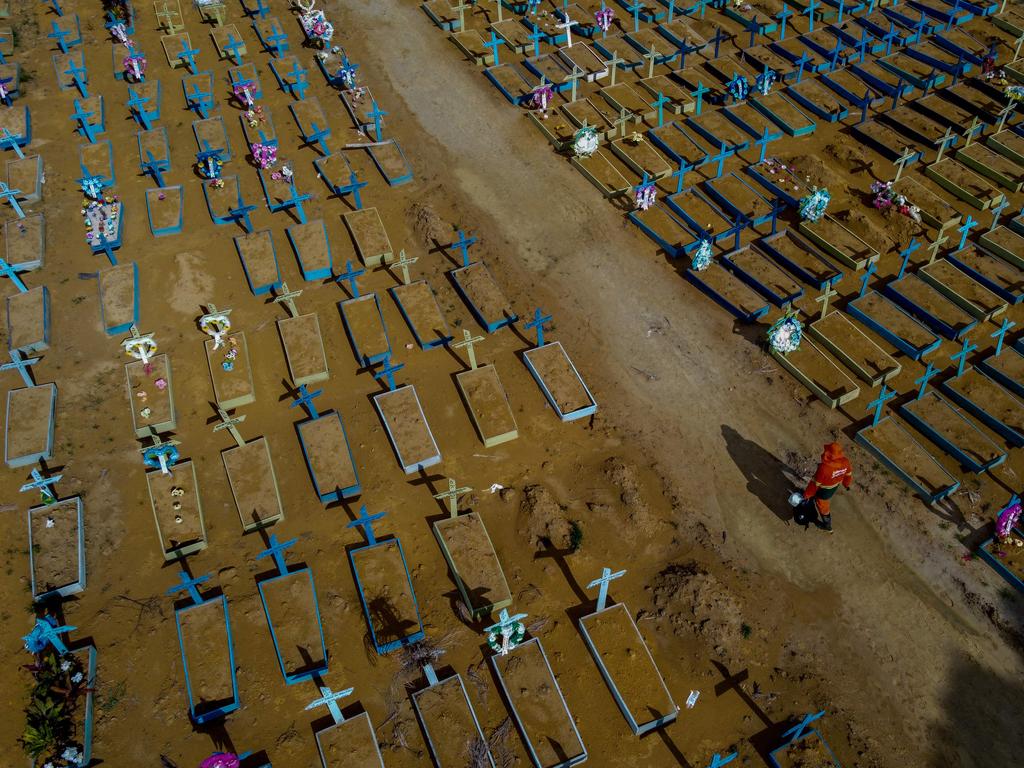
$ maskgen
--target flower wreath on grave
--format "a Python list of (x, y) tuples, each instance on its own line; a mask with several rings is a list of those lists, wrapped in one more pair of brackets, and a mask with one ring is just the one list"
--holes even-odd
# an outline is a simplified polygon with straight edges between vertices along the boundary
[(240, 759), (235, 754), (218, 752), (211, 755), (200, 763), (199, 768), (240, 768)]
[(871, 191), (875, 196), (872, 203), (875, 208), (881, 211), (894, 209), (901, 214), (907, 216), (916, 222), (921, 223), (920, 209), (909, 201), (905, 195), (895, 192), (891, 181), (876, 181), (871, 184)]
[(126, 340), (123, 344), (126, 354), (130, 357), (137, 360), (147, 361), (154, 356), (158, 348), (156, 341), (150, 337), (140, 337)]
[(265, 122), (266, 118), (262, 105), (254, 105), (245, 112), (245, 118), (250, 128), (256, 128), (261, 124)]
[(810, 193), (799, 201), (799, 212), (802, 218), (809, 222), (815, 222), (822, 218), (830, 201), (830, 194), (826, 188), (813, 187)]
[(655, 184), (649, 183), (637, 187), (634, 201), (636, 209), (643, 211), (647, 210), (654, 205), (657, 198), (657, 190)]
[(523, 623), (517, 621), (510, 627), (503, 631), (489, 632), (486, 641), (489, 647), (495, 652), (503, 655), (510, 651), (520, 644), (525, 636), (526, 629)]
[(614, 16), (614, 11), (610, 8), (605, 6), (595, 12), (595, 22), (602, 32), (607, 33), (611, 26)]
[(213, 337), (214, 345), (214, 349), (218, 349), (224, 345), (224, 336), (232, 327), (229, 317), (224, 314), (209, 314), (202, 317), (200, 321), (200, 330)]
[(197, 163), (197, 170), (202, 177), (208, 180), (219, 180), (221, 176), (221, 172), (225, 162), (218, 156), (209, 156), (204, 160)]
[(154, 469), (166, 467), (171, 467), (179, 460), (180, 456), (179, 452), (176, 446), (166, 443), (157, 446), (153, 446), (147, 449), (143, 454), (143, 461), (145, 466)]
[(277, 161), (277, 147), (272, 145), (257, 142), (251, 145), (251, 150), (253, 158), (261, 169), (267, 169), (273, 166)]
[(122, 63), (124, 68), (126, 77), (137, 82), (141, 82), (145, 74), (147, 66), (147, 60), (143, 55), (136, 53), (131, 53), (125, 56)]
[(1006, 87), (1004, 94), (1010, 102), (1024, 102), (1024, 86), (1016, 85), (1010, 85)]
[(790, 309), (767, 330), (767, 338), (771, 350), (781, 354), (786, 354), (797, 350), (802, 340), (803, 327), (794, 310)]
[(691, 269), (698, 272), (705, 270), (710, 266), (713, 260), (713, 253), (712, 244), (710, 239), (704, 238), (695, 250), (691, 262)]
[(758, 93), (762, 95), (768, 95), (777, 79), (777, 75), (774, 70), (768, 69), (757, 76), (755, 83), (755, 87)]
[(554, 91), (552, 86), (546, 83), (542, 83), (533, 90), (531, 96), (531, 103), (534, 109), (539, 110), (543, 113), (546, 119), (547, 109), (554, 95)]
[(110, 32), (114, 38), (127, 48), (127, 47), (131, 47), (135, 44), (128, 36), (126, 24), (118, 22), (110, 27)]
[(88, 199), (82, 203), (87, 206), (90, 201), (95, 201), (101, 199), (104, 187), (102, 177), (95, 175), (82, 177), (80, 184), (82, 190)]
[(748, 97), (750, 88), (748, 80), (744, 76), (738, 75), (730, 80), (727, 86), (728, 91), (735, 101), (743, 101)]
[(313, 41), (319, 42), (324, 48), (330, 43), (334, 33), (334, 25), (327, 20), (326, 16), (322, 10), (315, 9), (315, 0), (294, 0), (293, 5), (300, 9), (300, 23), (307, 37)]
[(585, 125), (574, 133), (572, 148), (576, 157), (588, 158), (596, 152), (599, 146), (599, 137), (595, 128)]
[[(996, 524), (996, 537), (1002, 542), (1012, 537), (1013, 530), (1020, 519), (1022, 512), (1022, 505), (1020, 499), (1015, 499), (998, 513)], [(1016, 546), (1022, 546), (1024, 543), (1017, 539)]]
[(88, 243), (93, 244), (94, 237), (98, 242), (100, 235), (105, 240), (111, 240), (118, 232), (121, 206), (117, 196), (108, 196), (101, 199), (83, 201), (81, 212), (87, 230), (85, 238)]

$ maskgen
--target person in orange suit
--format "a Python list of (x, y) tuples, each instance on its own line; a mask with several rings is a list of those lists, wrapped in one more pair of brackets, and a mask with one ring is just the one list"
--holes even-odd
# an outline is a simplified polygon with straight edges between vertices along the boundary
[(852, 465), (839, 444), (834, 442), (825, 445), (820, 462), (813, 478), (809, 483), (803, 494), (804, 499), (814, 501), (816, 510), (820, 516), (819, 527), (828, 532), (833, 532), (830, 511), (830, 501), (840, 485), (849, 490), (853, 477)]

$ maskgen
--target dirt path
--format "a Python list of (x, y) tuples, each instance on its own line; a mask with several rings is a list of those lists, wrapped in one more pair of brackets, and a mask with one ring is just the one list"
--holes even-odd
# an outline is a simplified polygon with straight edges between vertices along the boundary
[[(1022, 608), (1018, 597), (1009, 598), (990, 575), (963, 571), (956, 542), (938, 530), (936, 516), (882, 475), (871, 483), (877, 490), (840, 499), (837, 534), (831, 539), (781, 523), (787, 485), (780, 478), (784, 450), (813, 455), (840, 422), (816, 404), (808, 409), (795, 402), (796, 384), (776, 370), (764, 374), (760, 354), (742, 336), (734, 335), (725, 315), (688, 286), (637, 231), (623, 228), (622, 219), (569, 164), (557, 159), (536, 132), (428, 22), (413, 2), (384, 1), (352, 10), (366, 37), (369, 60), (378, 57), (396, 92), (435, 147), (404, 124), (398, 130), (405, 140), (419, 142), (420, 171), (440, 184), (456, 184), (475, 205), (471, 220), (489, 223), (477, 232), (492, 254), (500, 254), (497, 269), (524, 284), (533, 303), (556, 308), (557, 333), (573, 350), (601, 404), (603, 418), (637, 438), (682, 497), (681, 535), (703, 522), (732, 564), (757, 576), (750, 598), (778, 594), (782, 603), (812, 600), (824, 608), (821, 622), (786, 628), (777, 605), (761, 603), (765, 620), (781, 623), (790, 651), (824, 676), (828, 693), (820, 705), (847, 713), (856, 724), (850, 728), (883, 747), (873, 753), (883, 765), (1012, 765), (1023, 740), (1011, 723), (1022, 710), (1019, 657), (979, 613), (964, 606), (964, 580), (1014, 621)], [(871, 461), (858, 451), (861, 490)]]

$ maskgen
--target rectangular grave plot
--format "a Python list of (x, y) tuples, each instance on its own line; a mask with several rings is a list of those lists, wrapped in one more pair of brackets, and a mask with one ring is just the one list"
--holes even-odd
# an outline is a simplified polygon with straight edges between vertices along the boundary
[(937, 391), (927, 391), (922, 397), (900, 406), (900, 414), (905, 420), (968, 470), (975, 473), (980, 473), (999, 465), (1006, 459), (1006, 452), (1001, 449), (977, 426)]
[(472, 370), (456, 373), (456, 380), (468, 412), (476, 430), (485, 447), (490, 448), (518, 437), (518, 428), (503, 386), (493, 365), (484, 365)]
[[(468, 750), (475, 744), (487, 744), (460, 675), (456, 674), (413, 693), (411, 698), (435, 766), (458, 766), (465, 763)], [(488, 760), (481, 765), (494, 767), (488, 751)]]
[(308, 419), (298, 423), (296, 428), (306, 464), (318, 498), (324, 504), (358, 495), (362, 489), (345, 428), (339, 413), (332, 410), (323, 414), (317, 419)]
[(1013, 193), (1020, 192), (1024, 184), (1024, 169), (1013, 160), (980, 143), (976, 142), (965, 148), (957, 151), (956, 159), (979, 174), (992, 180)]
[(562, 346), (561, 342), (556, 341), (525, 351), (524, 361), (551, 406), (562, 421), (573, 421), (593, 414), (597, 409), (597, 404), (582, 378)]
[(165, 474), (158, 469), (145, 473), (155, 522), (164, 559), (170, 561), (205, 549), (208, 543), (194, 463), (186, 460), (175, 464), (171, 473)]
[[(526, 103), (531, 97), (534, 85), (528, 80), (521, 67), (514, 63), (502, 63), (496, 66), (485, 69), (484, 74), (488, 79), (510, 103), (517, 106)], [(518, 21), (506, 20), (506, 23), (518, 25)], [(496, 27), (500, 25), (492, 25)]]
[(170, 150), (166, 127), (161, 127), (148, 130), (140, 131), (136, 134), (139, 153), (140, 163), (153, 162), (164, 166), (165, 171), (170, 169)]
[(214, 339), (208, 339), (204, 343), (216, 404), (224, 410), (232, 410), (255, 401), (252, 373), (247, 343), (244, 332), (238, 331), (230, 334), (219, 349), (215, 349)]
[(1004, 346), (999, 356), (992, 354), (977, 364), (978, 370), (994, 380), (1017, 397), (1024, 400), (1024, 357), (1020, 352), (1018, 346)]
[(799, 83), (795, 83), (787, 87), (783, 92), (794, 101), (820, 118), (833, 123), (843, 120), (849, 114), (849, 110), (836, 97), (836, 93), (816, 79), (805, 78)]
[(699, 167), (707, 161), (708, 153), (704, 146), (697, 142), (692, 135), (677, 123), (673, 122), (662, 127), (650, 129), (647, 133), (648, 137), (655, 146), (673, 162), (677, 164), (682, 162), (693, 168)]
[(805, 136), (812, 133), (816, 130), (816, 122), (801, 110), (798, 106), (777, 91), (766, 96), (760, 95), (750, 101), (752, 106), (774, 122), (790, 136)]
[(381, 308), (376, 295), (372, 293), (338, 303), (344, 326), (358, 365), (367, 367), (383, 362), (391, 353), (391, 346)]
[(368, 147), (367, 151), (376, 167), (389, 186), (398, 186), (413, 180), (413, 170), (397, 140), (392, 138), (387, 140), (383, 143)]
[(287, 684), (295, 684), (327, 671), (328, 661), (313, 573), (309, 568), (302, 568), (258, 581), (258, 588), (281, 672)]
[(3, 227), (6, 261), (20, 271), (34, 270), (43, 266), (45, 254), (45, 219), (43, 213), (26, 216), (24, 219), (12, 219), (5, 222)]
[[(247, 50), (243, 39), (234, 23), (221, 26), (216, 26), (211, 30), (210, 35), (214, 44), (220, 59), (234, 58), (236, 56), (241, 57), (247, 55)], [(231, 38), (243, 44), (235, 52), (226, 47), (231, 44)]]
[(959, 488), (961, 482), (949, 474), (928, 450), (914, 437), (912, 433), (893, 418), (887, 416), (880, 420), (877, 425), (866, 427), (857, 432), (855, 440), (866, 448), (926, 502), (932, 504), (950, 495)]
[(26, 147), (31, 141), (31, 115), (29, 109), (26, 105), (22, 108), (12, 107), (0, 110), (0, 136), (5, 129), (20, 147)]
[(570, 160), (571, 164), (607, 198), (619, 197), (629, 191), (631, 184), (608, 159), (606, 154), (600, 149), (589, 157), (574, 157)]
[(79, 145), (79, 161), (83, 174), (100, 177), (106, 185), (111, 185), (115, 181), (113, 148), (110, 140), (103, 140), (93, 143), (83, 143)]
[(1012, 160), (1019, 165), (1024, 166), (1024, 136), (1012, 129), (1005, 129), (989, 136), (986, 141), (987, 145), (996, 151)]
[(128, 262), (100, 269), (98, 273), (98, 279), (101, 320), (105, 332), (111, 336), (123, 334), (139, 321), (138, 265), (134, 262)]
[[(278, 58), (274, 58), (269, 61), (269, 66), (282, 91), (296, 98), (300, 98), (305, 91), (300, 85), (306, 84), (306, 76), (302, 67), (300, 59), (296, 56), (289, 56)], [(344, 85), (339, 75), (331, 75), (330, 65), (318, 56), (316, 60), (318, 65), (330, 84)], [(340, 58), (337, 57), (334, 72), (337, 72), (340, 65)], [(297, 91), (296, 86), (300, 86)]]
[(847, 303), (846, 311), (860, 322), (912, 359), (921, 360), (927, 354), (938, 348), (941, 343), (940, 338), (891, 301), (875, 291), (869, 291), (865, 294)]
[(435, 294), (426, 280), (421, 280), (393, 287), (389, 290), (420, 349), (428, 350), (447, 344), (452, 338), (450, 330), (437, 301)]
[(511, 594), (500, 563), (483, 521), (475, 511), (433, 523), (434, 532), (466, 606), (474, 618), (485, 617), (511, 604)]
[(257, 296), (267, 294), (281, 287), (282, 280), (271, 230), (260, 230), (234, 237), (233, 241), (240, 258), (247, 282), (252, 293)]
[[(1024, 560), (1021, 556), (1022, 552), (1021, 548), (1002, 545), (1001, 546), (994, 537), (986, 540), (978, 549), (978, 556), (989, 564), (1009, 584), (1015, 589), (1024, 593)], [(1013, 535), (1018, 538), (1024, 538), (1024, 531), (1014, 526), (1012, 530)]]
[[(61, 53), (53, 54), (51, 58), (56, 76), (58, 85), (61, 90), (69, 90), (77, 87), (70, 68), (74, 66), (82, 70), (87, 70), (84, 51), (80, 49), (66, 54)], [(88, 83), (87, 71), (83, 71), (79, 73), (83, 83)]]
[(816, 222), (802, 221), (799, 226), (800, 232), (827, 254), (852, 270), (863, 270), (868, 264), (878, 260), (880, 254), (865, 241), (827, 214)]
[(949, 260), (941, 259), (919, 268), (918, 274), (944, 296), (975, 318), (981, 321), (986, 321), (1003, 313), (1007, 307), (1007, 302), (957, 268)]
[(406, 474), (411, 474), (441, 462), (441, 455), (424, 413), (415, 388), (409, 384), (393, 390), (375, 395), (373, 401), (387, 432), (390, 441), (400, 465)]
[[(949, 254), (945, 258), (972, 279), (994, 294), (1000, 299), (1012, 305), (1019, 304), (1024, 298), (1024, 271), (1011, 263), (981, 248), (969, 244), (964, 248)], [(1024, 258), (1024, 251), (1020, 251), (1021, 257)]]
[(229, 162), (232, 158), (230, 144), (222, 116), (216, 116), (205, 119), (196, 120), (192, 122), (192, 126), (198, 149), (202, 151), (213, 149), (221, 150), (223, 162)]
[(625, 605), (620, 603), (581, 618), (579, 626), (589, 650), (622, 713), (634, 734), (641, 735), (676, 720), (678, 710), (644, 639)]
[(50, 344), (50, 304), (49, 291), (46, 286), (38, 286), (27, 291), (9, 295), (6, 299), (7, 345), (9, 350), (17, 350), (27, 356), (47, 350)]
[(222, 225), (235, 223), (238, 219), (231, 214), (232, 209), (240, 209), (243, 205), (238, 175), (223, 175), (219, 180), (208, 179), (202, 181), (201, 185), (206, 205), (212, 221), (216, 224)]
[(239, 708), (239, 701), (232, 634), (226, 596), (222, 595), (174, 610), (189, 705), (190, 716), (196, 724), (212, 722)]
[(671, 258), (677, 258), (695, 248), (699, 242), (699, 238), (662, 203), (657, 202), (646, 211), (636, 210), (629, 212), (628, 218), (637, 226)]
[(422, 639), (424, 633), (415, 593), (400, 541), (396, 539), (388, 539), (371, 545), (359, 547), (349, 551), (349, 558), (365, 616), (375, 648), (379, 654), (385, 654)]
[(587, 753), (564, 698), (539, 639), (533, 638), (516, 647), (505, 656), (493, 655), (489, 659), (500, 683), (502, 692), (534, 768), (550, 768), (577, 765), (587, 759)]
[(1000, 198), (1000, 194), (994, 189), (992, 184), (954, 160), (944, 156), (942, 161), (926, 166), (925, 173), (945, 189), (967, 203), (980, 210), (986, 210)]
[(1016, 447), (1024, 446), (1024, 401), (1018, 399), (992, 379), (974, 369), (970, 369), (962, 376), (945, 381), (940, 386), (943, 392), (987, 426), (999, 434), (1011, 444)]
[(923, 280), (915, 274), (908, 274), (902, 280), (889, 283), (882, 288), (882, 293), (902, 308), (947, 339), (958, 340), (977, 325), (978, 320), (942, 294), (930, 283)]
[(333, 266), (332, 254), (325, 223), (322, 219), (315, 219), (302, 224), (293, 224), (286, 229), (286, 234), (295, 254), (304, 279), (308, 281), (325, 280), (331, 277)]
[(466, 303), (475, 318), (490, 334), (503, 327), (515, 323), (518, 319), (487, 266), (482, 262), (475, 262), (468, 266), (456, 269), (449, 272), (457, 291)]
[(477, 30), (473, 29), (455, 32), (450, 35), (451, 40), (467, 59), (477, 65), (490, 66), (494, 64), (494, 55), (484, 44), (483, 38)]
[(161, 35), (161, 45), (168, 63), (172, 69), (186, 64), (185, 60), (179, 57), (180, 53), (187, 50), (193, 50), (190, 38), (187, 32), (183, 32), (172, 35)]
[(686, 280), (743, 323), (754, 323), (769, 312), (769, 304), (736, 275), (721, 264), (712, 264), (706, 269), (698, 271), (688, 267), (684, 273)]
[(84, 508), (81, 498), (77, 496), (50, 504), (32, 507), (28, 513), (30, 570), (33, 599), (37, 601), (55, 596), (64, 597), (83, 591), (86, 585), (86, 567), (84, 525)]
[(795, 378), (830, 408), (835, 408), (857, 398), (860, 393), (859, 386), (840, 367), (809, 339), (805, 338), (798, 349), (785, 355), (773, 352), (772, 356)]
[(877, 345), (840, 311), (834, 311), (825, 317), (810, 324), (808, 330), (815, 339), (859, 378), (871, 387), (875, 387), (895, 377), (901, 370), (900, 364)]
[(169, 187), (146, 189), (146, 201), (149, 224), (152, 234), (157, 237), (180, 233), (183, 226), (183, 212), (184, 188), (180, 185)]
[[(173, 395), (173, 382), (169, 357), (165, 354), (159, 354), (150, 358), (149, 373), (140, 359), (125, 365), (128, 398), (133, 418), (133, 428), (137, 437), (148, 437), (152, 430), (158, 433), (173, 431), (176, 427), (176, 413)], [(162, 385), (156, 382), (163, 381)]]
[(694, 187), (690, 187), (676, 194), (669, 195), (666, 199), (669, 207), (689, 228), (699, 238), (707, 238), (714, 242), (731, 237), (730, 230), (732, 223), (726, 213)]
[(804, 294), (803, 287), (782, 270), (779, 266), (761, 251), (747, 246), (722, 256), (721, 264), (735, 274), (740, 280), (766, 298), (774, 305), (780, 307), (794, 302)]
[(244, 444), (222, 451), (221, 455), (236, 508), (244, 531), (248, 532), (271, 525), (283, 519), (284, 515), (279, 489), (268, 443), (265, 438), (259, 437)]
[(908, 175), (904, 175), (894, 186), (894, 190), (904, 195), (920, 208), (922, 220), (927, 224), (937, 229), (942, 229), (958, 225), (963, 217), (947, 200), (921, 184)]
[(728, 173), (718, 178), (704, 182), (702, 186), (712, 201), (720, 205), (725, 212), (734, 217), (741, 215), (755, 227), (770, 221), (772, 213), (772, 206), (766, 199), (741, 177), (735, 173)]
[(841, 280), (843, 273), (817, 252), (815, 248), (795, 233), (788, 229), (760, 240), (759, 246), (778, 263), (801, 281), (809, 284), (817, 290), (822, 290), (828, 283), (833, 285)]
[(322, 768), (343, 768), (343, 766), (358, 766), (362, 768), (384, 768), (383, 762), (373, 727), (368, 714), (362, 712), (355, 716), (347, 718), (344, 722), (332, 725), (316, 732), (316, 740)]
[(610, 143), (611, 150), (617, 156), (632, 170), (641, 176), (645, 174), (654, 180), (660, 179), (669, 175), (673, 169), (654, 147), (648, 142), (633, 143), (627, 138), (617, 138)]
[(241, 65), (228, 68), (228, 74), (229, 82), (233, 85), (240, 82), (251, 81), (254, 85), (255, 89), (252, 93), (252, 97), (257, 100), (263, 98), (262, 86), (258, 74), (255, 63), (248, 62)]
[[(505, 18), (501, 21), (494, 21), (490, 26), (503, 41), (514, 53), (525, 54), (528, 49), (532, 49), (532, 43), (529, 37), (529, 31), (520, 23), (519, 19)], [(447, 4), (447, 0), (440, 1)]]
[(343, 89), (340, 94), (343, 103), (356, 127), (362, 130), (372, 129), (375, 125), (374, 120), (370, 115), (373, 110), (374, 97), (368, 87), (362, 87), (358, 89)]
[(1024, 270), (1024, 234), (1019, 233), (1008, 227), (1002, 225), (982, 235), (979, 240), (982, 245), (986, 249), (1019, 270)]
[(41, 459), (50, 459), (52, 455), (57, 389), (54, 383), (8, 390), (7, 397), (5, 443), (5, 461), (8, 467), (13, 468), (30, 465)]
[(330, 135), (330, 126), (326, 115), (318, 98), (312, 95), (310, 98), (290, 104), (289, 109), (304, 141), (308, 143), (314, 143), (317, 139), (310, 138), (322, 131), (326, 131), (328, 136)]
[(576, 42), (571, 48), (565, 47), (559, 49), (558, 53), (566, 62), (571, 70), (575, 64), (584, 72), (584, 82), (594, 82), (608, 76), (609, 70), (605, 60), (594, 51), (586, 42)]
[(345, 213), (342, 218), (354, 242), (356, 250), (365, 266), (372, 268), (388, 263), (393, 260), (394, 256), (389, 238), (376, 208), (372, 207)]
[(810, 728), (797, 739), (774, 749), (768, 754), (773, 768), (787, 768), (798, 765), (812, 765), (824, 768), (840, 768), (840, 764), (818, 731)]
[(576, 132), (575, 128), (569, 120), (546, 120), (532, 111), (527, 112), (527, 117), (557, 151), (562, 152), (568, 148)]
[(600, 95), (609, 104), (616, 114), (620, 114), (624, 110), (636, 120), (641, 121), (656, 118), (657, 110), (651, 107), (645, 94), (626, 83), (620, 81), (613, 86), (609, 85), (600, 89)]
[(8, 188), (14, 190), (21, 190), (17, 198), (23, 205), (32, 205), (41, 202), (43, 182), (43, 161), (41, 155), (31, 155), (21, 159), (8, 160), (6, 164), (6, 173)]
[(290, 377), (295, 385), (310, 384), (327, 379), (329, 372), (317, 315), (311, 313), (277, 321), (277, 325), (284, 349)]

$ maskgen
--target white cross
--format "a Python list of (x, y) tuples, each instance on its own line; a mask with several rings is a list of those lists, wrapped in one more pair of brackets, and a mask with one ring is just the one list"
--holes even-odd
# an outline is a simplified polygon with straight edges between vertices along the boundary
[(568, 13), (567, 8), (564, 12), (565, 16), (565, 21), (555, 26), (566, 31), (567, 37), (567, 43), (566, 47), (571, 48), (572, 46), (571, 28), (579, 24), (579, 22), (571, 20)]

